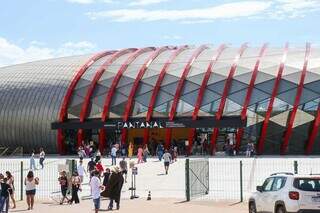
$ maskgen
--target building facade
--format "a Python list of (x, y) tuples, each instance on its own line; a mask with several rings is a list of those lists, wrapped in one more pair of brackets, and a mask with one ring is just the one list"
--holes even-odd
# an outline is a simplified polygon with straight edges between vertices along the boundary
[(247, 142), (251, 141), (255, 143), (258, 154), (320, 154), (320, 137), (318, 133), (320, 122), (320, 49), (309, 45), (297, 47), (286, 44), (282, 47), (273, 47), (265, 43), (258, 47), (254, 47), (244, 44), (237, 48), (222, 44), (216, 46), (208, 45), (194, 46), (130, 48), (121, 50), (106, 51), (91, 55), (78, 56), (39, 61), (0, 68), (0, 147), (13, 147), (22, 146), (27, 151), (36, 148), (43, 147), (51, 153), (75, 152), (76, 147), (87, 141), (94, 140), (101, 150), (108, 148), (110, 144), (118, 142), (126, 145), (129, 141), (139, 145), (164, 143), (167, 148), (173, 143), (188, 145), (187, 150), (191, 152), (197, 144), (198, 138), (211, 152), (221, 151), (227, 135), (232, 133), (235, 141), (235, 148), (240, 151), (245, 149)]

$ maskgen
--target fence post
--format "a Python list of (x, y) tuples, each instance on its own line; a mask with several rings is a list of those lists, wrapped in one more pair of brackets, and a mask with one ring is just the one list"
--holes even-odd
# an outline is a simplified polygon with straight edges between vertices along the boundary
[(240, 202), (243, 202), (243, 164), (241, 159), (240, 162)]
[(190, 183), (189, 168), (189, 159), (186, 159), (185, 164), (185, 179), (186, 195), (186, 201), (190, 201)]
[(21, 161), (20, 164), (20, 187), (21, 185), (20, 190), (20, 199), (22, 202), (23, 198), (23, 185), (24, 187), (23, 178), (23, 161)]
[(294, 164), (294, 174), (298, 174), (298, 163), (295, 159)]

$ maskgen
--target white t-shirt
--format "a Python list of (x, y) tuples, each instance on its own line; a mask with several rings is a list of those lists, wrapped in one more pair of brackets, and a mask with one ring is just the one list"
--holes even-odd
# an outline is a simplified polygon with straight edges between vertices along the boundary
[(100, 188), (101, 184), (99, 178), (95, 176), (94, 175), (91, 179), (90, 184), (92, 197), (93, 199), (97, 199), (100, 198)]
[(43, 151), (41, 151), (39, 155), (40, 158), (45, 158), (45, 152)]
[(77, 171), (79, 176), (84, 176), (85, 172), (85, 170), (82, 164), (81, 166), (80, 163), (77, 167)]

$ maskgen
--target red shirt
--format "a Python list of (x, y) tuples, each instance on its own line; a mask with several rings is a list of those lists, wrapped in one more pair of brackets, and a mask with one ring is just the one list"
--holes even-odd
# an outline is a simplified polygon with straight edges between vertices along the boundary
[(99, 172), (103, 172), (104, 170), (103, 165), (102, 167), (101, 163), (97, 163), (99, 164), (96, 164), (96, 170)]

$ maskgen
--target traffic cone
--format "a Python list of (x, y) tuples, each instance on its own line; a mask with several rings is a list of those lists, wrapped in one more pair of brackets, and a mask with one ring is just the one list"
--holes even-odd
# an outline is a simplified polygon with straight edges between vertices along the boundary
[(149, 191), (148, 194), (147, 200), (151, 200), (151, 191)]

